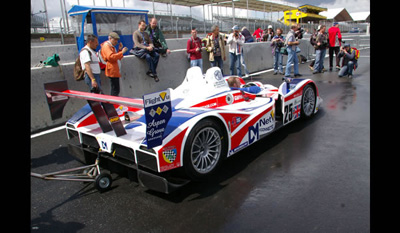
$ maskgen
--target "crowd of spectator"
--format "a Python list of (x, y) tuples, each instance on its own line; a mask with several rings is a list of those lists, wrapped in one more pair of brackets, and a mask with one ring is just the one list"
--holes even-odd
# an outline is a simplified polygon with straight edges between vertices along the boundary
[[(223, 65), (227, 58), (225, 48), (227, 44), (229, 57), (229, 75), (236, 75), (240, 77), (248, 77), (250, 73), (246, 66), (243, 55), (245, 44), (263, 41), (269, 41), (272, 49), (274, 75), (281, 74), (287, 78), (291, 77), (292, 69), (295, 77), (300, 77), (298, 55), (300, 51), (299, 44), (306, 42), (302, 38), (305, 32), (298, 24), (293, 24), (285, 37), (281, 28), (274, 29), (270, 24), (267, 29), (263, 30), (259, 27), (252, 33), (245, 27), (239, 29), (239, 25), (234, 25), (230, 34), (222, 34), (217, 25), (211, 26), (211, 32), (202, 39), (198, 37), (196, 28), (191, 29), (191, 36), (187, 41), (186, 49), (190, 63), (190, 67), (199, 66), (203, 71), (203, 64), (202, 51), (206, 49), (211, 67), (218, 66), (224, 75)], [(102, 93), (100, 75), (100, 66), (105, 65), (105, 75), (110, 81), (111, 95), (118, 96), (120, 91), (121, 63), (124, 54), (128, 49), (119, 41), (120, 37), (117, 32), (110, 32), (107, 41), (101, 44), (101, 50), (96, 54), (95, 50), (98, 45), (98, 41), (96, 35), (87, 35), (87, 45), (80, 51), (80, 60), (82, 68), (85, 72), (85, 81), (91, 92)], [(335, 22), (327, 32), (325, 25), (319, 25), (309, 39), (315, 50), (316, 57), (309, 67), (314, 74), (325, 72), (324, 61), (327, 48), (329, 52), (329, 71), (333, 71), (333, 55), (335, 55), (335, 70), (339, 71), (337, 76), (342, 77), (346, 75), (350, 78), (357, 67), (356, 49), (347, 44), (342, 44), (342, 38), (338, 23)], [(129, 52), (140, 59), (145, 59), (148, 66), (146, 74), (157, 82), (159, 81), (157, 67), (160, 55), (165, 56), (171, 52), (161, 30), (157, 25), (157, 18), (152, 18), (148, 26), (143, 19), (138, 22), (137, 30), (132, 35), (134, 46)], [(287, 58), (286, 69), (283, 71), (283, 58), (286, 54)], [(341, 65), (340, 58), (344, 58)]]

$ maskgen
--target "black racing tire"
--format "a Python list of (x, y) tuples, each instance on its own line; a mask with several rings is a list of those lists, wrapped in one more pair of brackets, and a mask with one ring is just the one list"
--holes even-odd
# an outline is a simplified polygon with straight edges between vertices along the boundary
[(222, 161), (227, 156), (228, 138), (222, 124), (218, 124), (214, 119), (206, 118), (197, 123), (190, 132), (185, 145), (183, 159), (183, 166), (186, 174), (191, 180), (200, 181), (207, 179), (217, 170)]
[(308, 119), (312, 117), (314, 115), (316, 106), (316, 92), (314, 87), (310, 84), (309, 84), (305, 86), (303, 90), (301, 102), (301, 117), (304, 119)]
[(112, 184), (112, 178), (110, 174), (106, 173), (102, 173), (98, 175), (95, 180), (95, 186), (98, 191), (102, 192), (106, 191), (110, 189)]

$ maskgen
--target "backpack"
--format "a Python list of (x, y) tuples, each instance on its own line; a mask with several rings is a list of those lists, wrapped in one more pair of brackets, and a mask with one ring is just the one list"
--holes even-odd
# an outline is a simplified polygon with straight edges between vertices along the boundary
[[(81, 65), (80, 58), (80, 53), (79, 55), (75, 62), (74, 67), (74, 71), (73, 69), (74, 74), (74, 78), (76, 81), (80, 81), (84, 80), (84, 78), (85, 70), (83, 70)], [(81, 53), (84, 50), (88, 51), (90, 58), (91, 61), (91, 53), (88, 49), (84, 48), (82, 48)]]
[(107, 63), (103, 58), (101, 54), (101, 47), (97, 53), (97, 57), (98, 56), (100, 62), (99, 63), (100, 69), (103, 70), (107, 67), (106, 66)]
[(354, 47), (351, 47), (352, 50), (355, 50), (355, 58), (357, 61), (360, 55), (360, 51)]

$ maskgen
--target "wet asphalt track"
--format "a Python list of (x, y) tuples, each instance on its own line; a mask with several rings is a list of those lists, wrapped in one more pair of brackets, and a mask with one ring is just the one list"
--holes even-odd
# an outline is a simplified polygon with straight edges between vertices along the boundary
[[(114, 181), (112, 190), (101, 194), (90, 184), (62, 181), (47, 181), (31, 178), (31, 232), (202, 232), (280, 232), (370, 232), (370, 50), (361, 50), (358, 68), (352, 80), (337, 77), (337, 72), (312, 75), (307, 63), (300, 65), (300, 72), (304, 78), (312, 78), (316, 83), (324, 102), (318, 114), (310, 120), (294, 122), (239, 153), (225, 162), (213, 180), (205, 183), (191, 183), (180, 190), (169, 195), (152, 192), (123, 177), (113, 174)], [(64, 129), (56, 132), (31, 139), (31, 172), (43, 173), (80, 166), (67, 152), (68, 141)], [(252, 79), (278, 86), (281, 82), (281, 76), (267, 72)], [(329, 66), (326, 58), (325, 67)]]

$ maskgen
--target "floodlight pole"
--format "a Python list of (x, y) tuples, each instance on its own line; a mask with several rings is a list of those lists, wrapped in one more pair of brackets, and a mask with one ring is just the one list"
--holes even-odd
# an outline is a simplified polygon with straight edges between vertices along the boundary
[(233, 16), (232, 14), (233, 18), (233, 25), (235, 25), (235, 11), (234, 0), (232, 0), (232, 9), (233, 7), (232, 12)]
[(47, 9), (46, 0), (43, 0), (44, 6), (44, 10), (46, 18), (47, 26), (47, 33), (50, 33), (50, 26), (49, 22)]
[(205, 7), (203, 3), (203, 16), (204, 30), (205, 35), (206, 33), (206, 28), (205, 15)]
[(247, 10), (247, 26), (249, 29), (249, 13), (248, 4), (248, 0), (246, 0)]
[(153, 10), (153, 16), (155, 19), (155, 5), (154, 0), (152, 0)]

